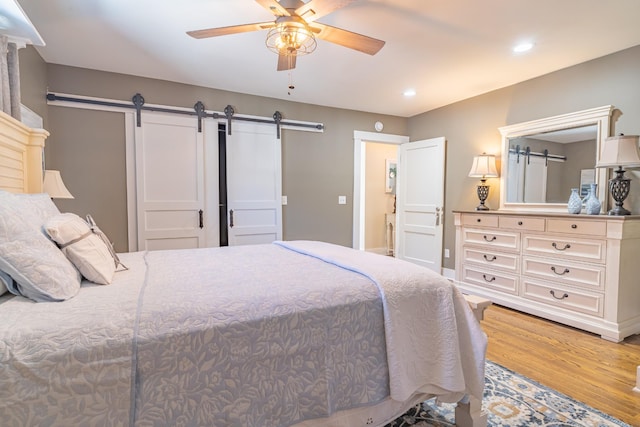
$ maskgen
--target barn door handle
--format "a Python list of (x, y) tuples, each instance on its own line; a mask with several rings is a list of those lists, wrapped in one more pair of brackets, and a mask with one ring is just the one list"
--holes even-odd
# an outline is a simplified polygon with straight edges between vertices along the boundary
[(229, 223), (230, 228), (233, 228), (234, 226), (234, 214), (233, 210), (230, 210), (230, 225)]
[(203, 210), (201, 208), (198, 213), (199, 215), (199, 227), (201, 230), (204, 226), (203, 214)]

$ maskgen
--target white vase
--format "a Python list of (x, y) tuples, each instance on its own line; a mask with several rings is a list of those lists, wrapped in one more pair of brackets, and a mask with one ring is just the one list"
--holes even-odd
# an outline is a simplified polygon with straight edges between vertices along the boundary
[(568, 212), (571, 214), (580, 214), (582, 207), (582, 201), (580, 197), (578, 192), (578, 188), (571, 188), (571, 194), (567, 203)]
[(597, 197), (597, 184), (593, 183), (595, 184), (590, 184), (589, 192), (585, 200), (585, 212), (590, 215), (596, 215), (600, 214), (601, 207), (601, 203)]

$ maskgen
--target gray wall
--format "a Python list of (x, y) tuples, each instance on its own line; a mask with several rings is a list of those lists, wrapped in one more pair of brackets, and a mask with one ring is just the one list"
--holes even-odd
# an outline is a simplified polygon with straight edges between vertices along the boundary
[(19, 50), (19, 58), (21, 73), (20, 77), (21, 95), (21, 100), (23, 104), (43, 118), (44, 129), (48, 129), (48, 111), (46, 102), (47, 74), (47, 65), (32, 45), (27, 47)]
[[(413, 140), (442, 136), (447, 139), (444, 247), (451, 250), (451, 257), (444, 260), (444, 268), (454, 268), (455, 234), (452, 210), (472, 210), (477, 205), (476, 186), (479, 180), (467, 177), (474, 155), (484, 152), (499, 154), (501, 149), (501, 138), (498, 128), (507, 125), (612, 104), (623, 113), (612, 130), (616, 133), (640, 135), (640, 45), (626, 50), (575, 66), (418, 115), (409, 119), (409, 134)], [(633, 213), (640, 214), (640, 174), (632, 171), (634, 178), (630, 195), (624, 206), (632, 209)], [(488, 205), (495, 210), (499, 207), (499, 178), (486, 181), (491, 187)]]
[[(353, 130), (372, 131), (375, 120), (384, 121), (386, 133), (410, 135), (412, 140), (443, 136), (447, 137), (444, 248), (450, 249), (451, 257), (444, 260), (444, 268), (454, 268), (455, 240), (452, 211), (473, 209), (477, 205), (476, 180), (467, 176), (474, 155), (484, 152), (500, 154), (501, 142), (498, 127), (545, 117), (611, 104), (623, 112), (614, 127), (614, 133), (640, 134), (640, 45), (617, 53), (418, 115), (408, 119), (316, 106), (148, 79), (49, 64), (46, 68), (46, 86), (42, 86), (42, 64), (37, 65), (34, 77), (23, 77), (23, 81), (36, 81), (41, 94), (48, 86), (51, 91), (126, 100), (137, 92), (142, 93), (147, 102), (191, 107), (199, 99), (210, 109), (220, 110), (228, 104), (233, 105), (238, 113), (269, 116), (277, 109), (290, 119), (324, 122), (326, 129), (322, 134), (286, 131), (283, 137), (283, 192), (289, 199), (284, 211), (284, 231), (286, 239), (318, 239), (350, 246), (352, 233), (353, 149)], [(97, 217), (104, 195), (83, 186), (88, 179), (82, 170), (96, 170), (102, 164), (101, 151), (98, 147), (74, 154), (75, 148), (84, 144), (99, 144), (80, 129), (73, 136), (68, 129), (82, 128), (81, 122), (88, 119), (78, 110), (55, 112), (62, 107), (49, 107), (49, 129), (52, 134), (47, 143), (48, 166), (62, 169), (63, 176), (69, 175), (68, 185), (77, 198), (67, 209), (83, 215), (87, 211)], [(103, 219), (96, 218), (108, 234), (119, 235), (126, 229), (124, 185), (120, 183), (113, 186), (115, 196), (109, 202), (113, 212)], [(123, 139), (123, 128), (105, 123), (98, 117), (93, 132), (120, 150)], [(640, 175), (631, 170), (634, 179), (630, 197), (624, 205), (640, 214)], [(104, 167), (115, 177), (123, 168), (124, 156), (106, 159)], [(499, 207), (499, 179), (488, 179), (491, 190), (488, 203), (494, 209)], [(348, 195), (348, 205), (337, 206), (337, 195)], [(126, 251), (126, 242), (119, 236), (115, 248)], [(33, 105), (27, 104), (23, 85), (24, 103), (38, 112), (36, 95)], [(70, 155), (57, 156), (58, 149)], [(23, 74), (33, 72), (23, 67)]]
[[(237, 114), (244, 114), (271, 117), (277, 109), (287, 119), (325, 123), (325, 131), (321, 133), (283, 130), (283, 194), (288, 196), (288, 205), (283, 207), (283, 230), (285, 239), (316, 239), (348, 246), (352, 245), (353, 179), (353, 130), (373, 131), (374, 123), (379, 120), (385, 123), (385, 132), (407, 135), (407, 119), (341, 109), (330, 108), (210, 89), (145, 78), (49, 64), (47, 68), (47, 83), (51, 92), (100, 97), (119, 100), (130, 100), (135, 93), (142, 93), (147, 104), (160, 104), (192, 108), (199, 99), (209, 110), (222, 111), (226, 105), (233, 105)], [(113, 241), (118, 251), (128, 251), (127, 240), (126, 197), (124, 139), (124, 123), (121, 114), (92, 111), (49, 105), (49, 130), (51, 135), (47, 142), (46, 154), (48, 167), (61, 170), (64, 179), (75, 200), (56, 201), (60, 209), (83, 215), (90, 213), (105, 232)], [(338, 205), (338, 195), (347, 195), (347, 205)]]

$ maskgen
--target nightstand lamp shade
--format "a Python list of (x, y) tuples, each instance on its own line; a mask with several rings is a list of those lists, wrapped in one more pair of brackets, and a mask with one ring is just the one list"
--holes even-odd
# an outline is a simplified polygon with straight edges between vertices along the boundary
[(487, 178), (498, 177), (495, 161), (495, 156), (484, 153), (481, 155), (475, 156), (473, 162), (471, 169), (468, 175), (470, 177), (480, 178), (481, 184), (477, 186), (477, 193), (480, 203), (476, 208), (476, 210), (489, 210), (485, 203), (489, 193), (489, 186), (485, 184)]
[(604, 142), (601, 153), (601, 157), (596, 166), (597, 168), (612, 167), (618, 167), (615, 171), (616, 176), (609, 180), (609, 190), (611, 195), (615, 202), (615, 207), (608, 211), (608, 215), (628, 215), (632, 213), (623, 207), (623, 203), (630, 191), (630, 179), (624, 177), (624, 167), (629, 168), (635, 168), (640, 167), (640, 152), (638, 148), (639, 136), (627, 136), (621, 135), (607, 138)]
[(45, 170), (43, 185), (43, 192), (48, 194), (52, 199), (56, 198), (63, 199), (74, 199), (74, 196), (70, 193), (66, 187), (63, 182), (59, 171), (55, 170)]

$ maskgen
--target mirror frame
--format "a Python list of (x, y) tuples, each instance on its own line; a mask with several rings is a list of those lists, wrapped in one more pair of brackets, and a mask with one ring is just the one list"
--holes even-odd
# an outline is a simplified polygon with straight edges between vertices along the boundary
[[(612, 114), (615, 108), (611, 105), (555, 116), (501, 127), (499, 129), (502, 136), (502, 150), (500, 188), (500, 209), (512, 211), (530, 211), (567, 212), (567, 203), (515, 203), (506, 201), (506, 182), (508, 162), (509, 142), (510, 138), (525, 136), (588, 125), (597, 125), (596, 157), (594, 161), (594, 168), (601, 157), (601, 150), (604, 140), (611, 135)], [(607, 168), (597, 168), (596, 181), (598, 185), (598, 198), (602, 203), (601, 212), (605, 212), (608, 204), (607, 195), (608, 191), (607, 186), (601, 184), (606, 183), (609, 172)]]

